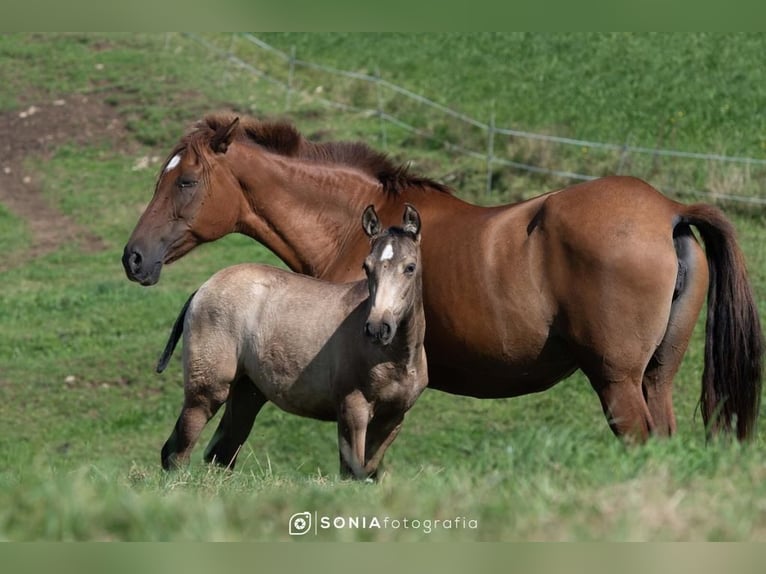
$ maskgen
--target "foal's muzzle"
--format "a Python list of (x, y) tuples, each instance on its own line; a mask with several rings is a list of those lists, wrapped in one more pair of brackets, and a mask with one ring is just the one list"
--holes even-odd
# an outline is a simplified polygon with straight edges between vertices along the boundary
[(378, 322), (367, 321), (364, 328), (365, 335), (372, 339), (373, 342), (380, 344), (384, 346), (390, 344), (393, 339), (395, 332), (395, 326), (386, 320)]

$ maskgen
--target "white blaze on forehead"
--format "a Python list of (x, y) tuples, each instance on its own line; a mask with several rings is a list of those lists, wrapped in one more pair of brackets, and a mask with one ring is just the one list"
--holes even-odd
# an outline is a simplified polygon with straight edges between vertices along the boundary
[(181, 153), (174, 155), (169, 161), (166, 166), (164, 171), (167, 172), (171, 170), (179, 164), (181, 159)]
[(390, 242), (385, 247), (381, 255), (380, 260), (383, 261), (389, 260), (393, 258), (394, 254), (393, 248)]

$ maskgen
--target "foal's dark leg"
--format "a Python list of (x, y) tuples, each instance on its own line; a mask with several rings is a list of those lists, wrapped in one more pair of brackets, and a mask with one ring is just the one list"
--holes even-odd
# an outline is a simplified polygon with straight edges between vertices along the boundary
[(207, 463), (213, 462), (228, 468), (234, 467), (240, 449), (246, 440), (251, 431), (256, 417), (260, 410), (268, 400), (247, 376), (241, 376), (232, 384), (224, 413), (217, 429), (205, 450), (204, 458)]

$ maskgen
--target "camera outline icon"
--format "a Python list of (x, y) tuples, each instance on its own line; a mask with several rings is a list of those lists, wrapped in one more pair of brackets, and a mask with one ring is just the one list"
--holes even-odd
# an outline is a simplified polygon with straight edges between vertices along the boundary
[(312, 522), (312, 513), (308, 511), (296, 512), (289, 518), (288, 527), (289, 536), (301, 536), (306, 534), (311, 530)]

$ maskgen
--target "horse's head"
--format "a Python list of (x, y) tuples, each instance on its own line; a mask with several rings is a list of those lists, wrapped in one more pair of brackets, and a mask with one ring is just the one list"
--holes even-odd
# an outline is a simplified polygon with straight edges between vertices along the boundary
[(364, 231), (371, 239), (371, 250), (363, 265), (368, 281), (370, 297), (369, 302), (369, 312), (364, 330), (366, 335), (382, 345), (387, 345), (391, 343), (402, 320), (409, 316), (417, 305), (422, 305), (422, 287), (420, 237), (420, 216), (414, 207), (407, 204), (404, 212), (402, 226), (382, 231), (380, 222), (373, 206), (368, 206), (363, 213), (362, 224)]
[[(240, 188), (235, 177), (222, 161), (234, 137), (239, 119), (231, 121), (216, 127), (202, 126), (187, 136), (174, 148), (159, 174), (153, 198), (140, 218), (124, 250), (122, 262), (128, 278), (144, 285), (154, 285), (159, 279), (162, 265), (176, 260), (201, 243), (215, 240), (235, 230), (239, 214), (240, 199), (236, 194)], [(207, 209), (202, 208), (207, 203)]]

